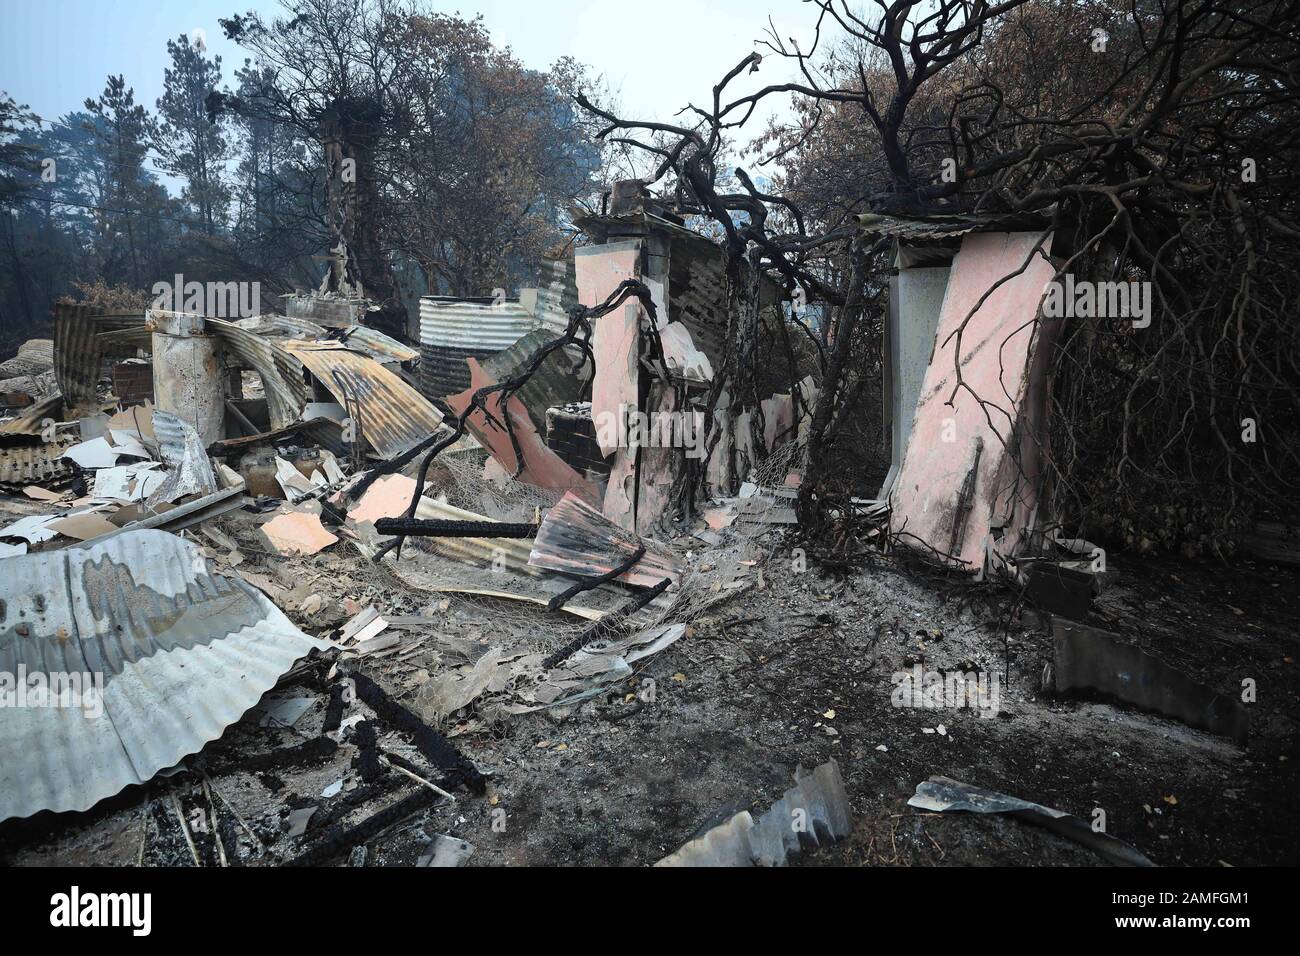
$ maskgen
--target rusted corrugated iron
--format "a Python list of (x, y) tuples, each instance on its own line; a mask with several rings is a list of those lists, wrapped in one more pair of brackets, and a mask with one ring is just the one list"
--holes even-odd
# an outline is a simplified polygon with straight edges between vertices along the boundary
[(96, 336), (97, 328), (91, 317), (91, 310), (88, 304), (56, 303), (54, 316), (55, 334), (54, 367), (65, 404), (74, 415), (88, 410), (95, 404), (99, 367), (99, 346)]
[(69, 443), (65, 441), (0, 449), (0, 485), (7, 485), (19, 488), (33, 484), (46, 484), (71, 475), (70, 461), (61, 458)]
[(329, 342), (285, 342), (285, 350), (303, 364), (320, 383), (346, 408), (359, 403), (360, 437), (366, 446), (385, 460), (398, 456), (434, 433), (442, 421), (442, 414), (418, 392), (373, 359)]
[(63, 413), (63, 399), (61, 395), (54, 395), (26, 408), (21, 415), (0, 423), (0, 435), (9, 440), (0, 439), (0, 445), (18, 443), (31, 444), (30, 439), (41, 435), (44, 421), (48, 419), (60, 421)]
[(303, 377), (301, 363), (285, 349), (263, 337), (240, 327), (234, 323), (216, 319), (206, 319), (207, 330), (221, 337), (225, 348), (246, 365), (256, 370), (261, 378), (267, 401), (272, 427), (276, 429), (287, 427), (298, 419), (309, 397), (309, 390)]
[(336, 338), (353, 350), (360, 352), (382, 363), (403, 362), (412, 361), (420, 356), (419, 350), (406, 345), (379, 331), (368, 327), (357, 325), (336, 332)]
[[(583, 353), (574, 346), (550, 354), (515, 396), (523, 403), (539, 433), (545, 434), (547, 409), (579, 399), (584, 383), (592, 376), (592, 362), (583, 360)], [(527, 361), (538, 349), (559, 337), (556, 332), (546, 329), (537, 329), (524, 336), (511, 346), (482, 360), (480, 365), (490, 377), (499, 382), (508, 380), (520, 372)], [(576, 371), (581, 366), (581, 375)]]

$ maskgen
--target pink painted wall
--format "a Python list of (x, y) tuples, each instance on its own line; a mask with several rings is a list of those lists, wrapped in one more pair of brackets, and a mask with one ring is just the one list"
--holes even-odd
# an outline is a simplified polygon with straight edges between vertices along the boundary
[[(983, 439), (972, 502), (958, 554), (968, 571), (982, 567), (986, 536), (992, 523), (1005, 525), (1009, 539), (1000, 550), (1012, 551), (1025, 522), (1031, 520), (1036, 508), (1037, 461), (1028, 462), (1027, 475), (1020, 475), (1005, 446), (1024, 407), (1029, 384), (1029, 360), (1038, 343), (1036, 317), (1041, 297), (1055, 270), (1044, 255), (1051, 241), (1037, 233), (968, 234), (954, 260), (941, 312), (932, 359), (924, 377), (903, 461), (891, 495), (894, 531), (903, 530), (942, 552), (948, 549), (961, 488), (973, 462), (977, 440)], [(1020, 269), (1037, 245), (1041, 249), (1019, 275), (1000, 284), (967, 322), (966, 317), (992, 285)], [(960, 367), (965, 386), (956, 392), (957, 329), (966, 321), (960, 342)], [(1046, 434), (1041, 414), (1034, 414), (1033, 427)], [(1037, 455), (1035, 442), (1022, 442), (1022, 447)], [(1034, 374), (1042, 376), (1046, 367), (1041, 365)]]

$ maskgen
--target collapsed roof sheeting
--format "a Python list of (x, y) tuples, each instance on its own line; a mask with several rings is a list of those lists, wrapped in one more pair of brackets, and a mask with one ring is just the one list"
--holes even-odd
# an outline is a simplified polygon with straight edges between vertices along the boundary
[(349, 350), (337, 343), (289, 341), (284, 348), (304, 365), (321, 384), (346, 408), (352, 400), (360, 403), (360, 438), (380, 457), (391, 460), (432, 435), (442, 422), (442, 414), (418, 392), (393, 373), (369, 357)]
[(337, 331), (338, 340), (354, 350), (360, 352), (381, 363), (402, 362), (412, 361), (420, 356), (419, 350), (406, 345), (380, 331), (364, 326), (356, 325)]
[(233, 323), (210, 318), (205, 320), (207, 330), (221, 337), (225, 348), (259, 373), (265, 391), (272, 428), (277, 429), (286, 427), (296, 421), (309, 398), (309, 390), (302, 376), (301, 365), (289, 352), (259, 334), (244, 329)]
[(632, 568), (616, 579), (625, 583), (646, 587), (653, 586), (666, 577), (676, 580), (681, 577), (681, 569), (671, 549), (657, 541), (641, 537), (616, 525), (577, 494), (570, 492), (555, 506), (548, 511), (539, 528), (529, 555), (530, 566), (578, 577), (591, 577), (612, 571), (643, 547), (646, 551)]
[(32, 339), (23, 343), (19, 348), (16, 355), (0, 363), (0, 380), (30, 376), (35, 376), (52, 369), (54, 363), (52, 339)]
[(67, 448), (67, 441), (0, 449), (0, 485), (20, 486), (53, 483), (71, 474), (71, 464), (62, 457)]
[(261, 593), (241, 579), (213, 575), (196, 547), (166, 532), (149, 530), (123, 533), (102, 544), (6, 559), (0, 591), (0, 672), (43, 678), (100, 675), (103, 696), (82, 698), (75, 707), (23, 705), (5, 709), (0, 740), (0, 820), (28, 816), (42, 810), (83, 811), (130, 785), (142, 783), (200, 749), (253, 706), (300, 657), (328, 645), (302, 633)]
[(99, 367), (99, 345), (96, 336), (97, 329), (91, 318), (90, 305), (61, 303), (56, 304), (54, 317), (55, 333), (54, 367), (64, 402), (74, 413), (91, 407), (95, 404)]
[[(546, 409), (579, 400), (584, 384), (592, 375), (592, 366), (577, 346), (553, 351), (515, 394), (525, 407), (540, 435), (546, 433)], [(536, 329), (521, 338), (509, 348), (483, 359), (480, 363), (484, 371), (497, 382), (507, 381), (522, 371), (527, 361), (536, 351), (560, 336), (548, 329)]]
[(168, 473), (162, 484), (149, 499), (149, 504), (154, 505), (160, 502), (173, 502), (187, 495), (205, 496), (217, 491), (217, 483), (209, 460), (196, 430), (177, 416), (157, 408), (153, 413), (152, 420), (161, 460), (167, 465)]
[(0, 436), (9, 436), (9, 440), (1, 443), (6, 444), (22, 443), (31, 444), (31, 439), (41, 436), (43, 429), (43, 422), (47, 419), (59, 421), (63, 413), (63, 399), (61, 395), (53, 395), (28, 407), (18, 416), (0, 423)]
[(862, 231), (872, 234), (912, 240), (933, 240), (957, 237), (976, 232), (1006, 232), (1047, 229), (1051, 218), (1038, 213), (994, 214), (936, 214), (921, 216), (899, 216), (869, 212), (858, 215)]

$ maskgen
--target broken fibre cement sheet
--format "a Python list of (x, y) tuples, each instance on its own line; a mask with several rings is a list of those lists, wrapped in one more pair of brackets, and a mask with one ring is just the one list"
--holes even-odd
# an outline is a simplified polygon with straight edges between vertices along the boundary
[[(985, 233), (966, 236), (952, 266), (931, 360), (925, 373), (904, 458), (891, 495), (894, 529), (916, 537), (943, 553), (955, 542), (954, 554), (968, 571), (982, 568), (986, 536), (991, 524), (1001, 524), (1012, 512), (1031, 513), (1033, 504), (1020, 499), (1033, 493), (1023, 482), (1008, 481), (1007, 448), (1029, 390), (1029, 365), (1037, 335), (1036, 315), (1043, 292), (1056, 271), (1045, 256), (1051, 237), (1040, 233)], [(974, 495), (964, 520), (953, 535), (963, 486), (975, 463)], [(957, 387), (956, 350), (959, 346), (963, 382), (974, 392)], [(991, 287), (1005, 278), (971, 316), (967, 317)], [(1034, 442), (1022, 442), (1022, 448), (1034, 447)]]
[[(0, 821), (44, 811), (83, 811), (129, 785), (143, 783), (217, 737), (260, 699), (299, 658), (328, 644), (304, 635), (264, 595), (239, 578), (212, 574), (199, 549), (180, 538), (157, 529), (123, 533), (101, 544), (9, 558), (0, 582), (0, 673), (16, 676), (0, 693), (25, 694), (25, 705), (0, 709)], [(55, 690), (53, 707), (50, 695), (32, 696), (41, 686)], [(16, 686), (19, 675), (26, 677), (27, 691)]]
[[(490, 421), (476, 408), (465, 420), (466, 427), (512, 477), (518, 468), (515, 450), (505, 426), (507, 413), (524, 461), (519, 480), (537, 487), (566, 491), (573, 489), (594, 500), (596, 493), (594, 486), (544, 443), (533, 424), (523, 403), (514, 394), (503, 407), (502, 392), (490, 393), (485, 402)], [(471, 385), (467, 390), (446, 397), (447, 403), (457, 415), (465, 414), (478, 390), (498, 383), (490, 377), (474, 358), (466, 359), (470, 370)]]

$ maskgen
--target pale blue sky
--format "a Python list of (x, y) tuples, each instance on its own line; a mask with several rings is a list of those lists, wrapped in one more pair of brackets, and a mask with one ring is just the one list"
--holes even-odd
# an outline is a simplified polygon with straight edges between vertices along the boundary
[[(781, 33), (809, 43), (816, 9), (798, 0), (646, 0), (470, 0), (451, 4), (432, 0), (435, 9), (482, 14), (498, 45), (510, 45), (525, 64), (543, 70), (560, 56), (572, 55), (606, 76), (620, 96), (625, 112), (667, 120), (688, 101), (709, 102), (712, 84), (754, 48), (771, 15)], [(152, 108), (161, 91), (167, 39), (203, 28), (211, 52), (222, 55), (225, 81), (247, 54), (223, 37), (217, 19), (253, 8), (268, 16), (279, 8), (273, 0), (0, 0), (0, 87), (44, 117), (53, 118), (79, 107), (86, 97), (98, 95), (108, 74), (123, 73), (140, 101)], [(732, 88), (740, 92), (793, 77), (789, 64), (769, 56), (758, 74), (737, 79)]]

